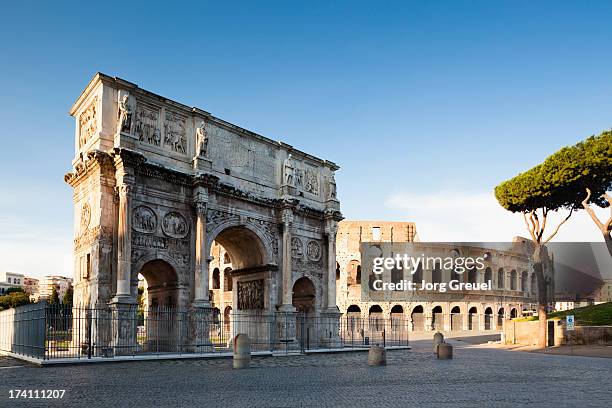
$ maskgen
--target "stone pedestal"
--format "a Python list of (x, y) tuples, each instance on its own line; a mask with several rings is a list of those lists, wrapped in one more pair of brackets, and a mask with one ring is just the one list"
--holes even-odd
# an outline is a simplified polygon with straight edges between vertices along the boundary
[[(114, 298), (110, 305), (112, 323), (111, 327), (112, 333), (112, 339), (111, 346), (113, 355), (130, 355), (140, 351), (140, 346), (138, 345), (136, 337), (137, 333), (137, 304), (133, 299)], [(109, 350), (101, 350), (103, 355), (109, 354)]]
[(210, 340), (210, 331), (213, 318), (213, 308), (205, 306), (193, 305), (190, 310), (189, 315), (189, 351), (196, 353), (212, 352), (212, 348), (213, 346)]
[(280, 189), (280, 193), (282, 197), (290, 198), (293, 197), (299, 197), (299, 192), (297, 188), (291, 185), (287, 184), (283, 184)]
[(342, 315), (337, 307), (321, 312), (320, 316), (323, 326), (320, 335), (322, 345), (325, 345), (330, 348), (336, 348), (341, 347), (340, 330), (340, 320)]
[(212, 162), (209, 158), (201, 156), (197, 156), (199, 157), (195, 157), (192, 161), (194, 169), (197, 170), (204, 171), (213, 169), (212, 168)]
[(296, 321), (297, 313), (293, 307), (288, 305), (282, 305), (276, 314), (276, 328), (278, 341), (287, 345), (290, 349), (293, 346), (297, 345), (296, 336)]
[(251, 357), (251, 342), (247, 334), (239, 334), (234, 338), (233, 353), (233, 369), (242, 369), (250, 367)]
[(382, 366), (386, 365), (386, 351), (384, 348), (377, 345), (374, 345), (370, 347), (368, 355), (368, 366)]
[(440, 359), (452, 359), (453, 357), (453, 348), (450, 344), (446, 343), (440, 343), (437, 348), (437, 358)]

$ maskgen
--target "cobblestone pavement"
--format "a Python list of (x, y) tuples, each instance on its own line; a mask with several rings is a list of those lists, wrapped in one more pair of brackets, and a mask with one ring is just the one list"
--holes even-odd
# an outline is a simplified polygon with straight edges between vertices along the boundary
[(29, 365), (29, 364), (20, 360), (9, 357), (4, 356), (0, 356), (0, 369), (11, 368), (17, 367), (20, 366)]
[[(389, 351), (387, 367), (367, 367), (367, 352), (281, 357), (253, 357), (251, 370), (232, 370), (230, 359), (139, 362), (51, 367), (42, 368), (29, 366), (0, 370), (0, 406), (38, 406), (137, 407), (194, 406), (231, 407), (361, 407), (406, 407), (473, 406), (502, 407), (506, 406), (605, 407), (612, 399), (612, 359), (563, 356), (519, 352), (471, 346), (461, 347), (462, 342), (455, 341), (455, 359), (443, 361), (436, 360), (431, 352), (431, 342), (416, 342), (412, 351)], [(8, 400), (9, 389), (66, 389), (64, 400)]]

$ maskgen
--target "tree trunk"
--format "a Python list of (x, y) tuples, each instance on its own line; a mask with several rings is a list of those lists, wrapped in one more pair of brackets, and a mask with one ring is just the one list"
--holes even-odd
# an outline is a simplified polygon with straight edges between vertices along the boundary
[(535, 247), (533, 257), (534, 264), (533, 265), (537, 278), (538, 296), (538, 317), (539, 321), (538, 336), (538, 347), (542, 348), (546, 347), (547, 327), (547, 307), (548, 303), (547, 294), (547, 284), (544, 273), (545, 269), (544, 264), (549, 261), (546, 249), (543, 245), (535, 243)]
[(612, 255), (612, 198), (609, 194), (605, 193), (602, 196), (609, 204), (611, 211), (610, 217), (606, 222), (602, 222), (590, 206), (589, 201), (591, 197), (591, 190), (588, 188), (586, 188), (587, 196), (582, 202), (583, 207), (587, 213), (591, 218), (598, 228), (602, 234), (608, 250), (611, 257)]

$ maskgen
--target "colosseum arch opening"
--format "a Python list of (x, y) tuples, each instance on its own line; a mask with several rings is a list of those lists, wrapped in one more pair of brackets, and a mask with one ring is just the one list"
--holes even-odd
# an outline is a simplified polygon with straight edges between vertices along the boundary
[(451, 330), (454, 331), (458, 331), (463, 330), (463, 316), (461, 312), (461, 310), (459, 306), (454, 306), (451, 310)]
[(422, 305), (416, 305), (412, 310), (411, 315), (412, 331), (425, 331), (425, 326), (424, 309)]

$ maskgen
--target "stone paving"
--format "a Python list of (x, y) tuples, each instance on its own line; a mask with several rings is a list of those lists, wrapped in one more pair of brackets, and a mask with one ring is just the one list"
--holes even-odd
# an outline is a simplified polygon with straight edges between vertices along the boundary
[[(147, 407), (184, 406), (243, 407), (407, 407), (411, 406), (428, 407), (450, 406), (469, 407), (541, 406), (560, 407), (608, 407), (612, 398), (612, 359), (563, 356), (518, 352), (474, 346), (451, 340), (455, 345), (455, 359), (445, 361), (436, 360), (431, 352), (431, 341), (414, 342), (412, 351), (389, 351), (387, 367), (371, 367), (366, 366), (367, 352), (301, 356), (253, 358), (251, 370), (232, 370), (230, 359), (164, 361), (98, 364), (39, 368), (28, 365), (0, 370), (0, 406), (60, 406), (115, 407), (132, 406)], [(64, 400), (8, 400), (9, 389), (66, 389)]]

